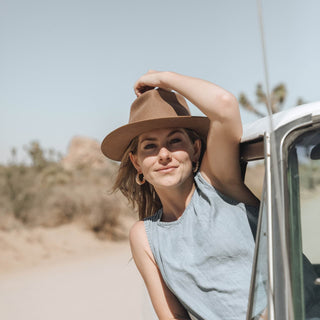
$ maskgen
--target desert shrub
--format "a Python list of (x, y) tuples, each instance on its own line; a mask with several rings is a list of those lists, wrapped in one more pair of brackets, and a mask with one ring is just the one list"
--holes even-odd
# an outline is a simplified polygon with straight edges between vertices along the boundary
[[(61, 159), (61, 154), (52, 149), (46, 150), (43, 149), (38, 141), (32, 141), (29, 145), (25, 146), (24, 145), (24, 149), (29, 157), (29, 158), (31, 162), (31, 166), (38, 171), (40, 171), (45, 168), (49, 166), (50, 164), (54, 164), (58, 163)], [(13, 149), (13, 153), (14, 151), (16, 149)]]
[(127, 202), (119, 195), (102, 195), (98, 196), (94, 203), (89, 204), (88, 202), (86, 205), (86, 213), (82, 217), (83, 224), (90, 230), (96, 233), (98, 237), (102, 239), (106, 238), (114, 240), (118, 240), (123, 238), (127, 236), (126, 231), (120, 222), (120, 217), (124, 215), (128, 210), (127, 206), (122, 205)]
[[(32, 215), (31, 213), (36, 211), (35, 208), (44, 200), (44, 196), (48, 193), (50, 185), (48, 177), (63, 175), (63, 169), (58, 162), (54, 162), (52, 159), (52, 152), (49, 153), (50, 159), (45, 156), (46, 152), (41, 147), (39, 143), (35, 142), (31, 142), (30, 145), (25, 147), (30, 159), (30, 164), (20, 163), (15, 160), (16, 150), (12, 148), (12, 157), (7, 166), (2, 166), (0, 173), (0, 189), (2, 196), (0, 201), (5, 205), (2, 207), (2, 215), (4, 211), (12, 214), (17, 219), (26, 224), (32, 224)], [(62, 179), (55, 178), (55, 185)]]
[(10, 164), (2, 170), (1, 175), (1, 184), (2, 202), (5, 202), (5, 207), (10, 211), (11, 211), (15, 218), (22, 220), (24, 219), (24, 211), (28, 210), (32, 206), (32, 202), (34, 198), (32, 190), (34, 176), (29, 168), (23, 165), (14, 165)]
[(33, 142), (24, 149), (29, 157), (29, 164), (19, 163), (12, 159), (6, 166), (0, 166), (0, 223), (5, 221), (6, 228), (22, 225), (29, 227), (38, 226), (53, 227), (74, 221), (78, 221), (86, 228), (94, 232), (99, 238), (118, 239), (123, 238), (126, 232), (121, 224), (120, 217), (132, 212), (127, 207), (127, 202), (118, 194), (110, 194), (113, 176), (117, 167), (114, 163), (102, 169), (95, 169), (85, 166), (71, 170), (67, 170), (62, 167), (55, 152), (47, 152), (43, 150), (39, 143)]

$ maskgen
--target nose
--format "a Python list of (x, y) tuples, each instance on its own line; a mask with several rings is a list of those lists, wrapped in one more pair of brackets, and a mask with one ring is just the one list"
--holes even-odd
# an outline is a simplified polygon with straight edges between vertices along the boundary
[(159, 160), (162, 161), (166, 161), (171, 160), (171, 153), (166, 147), (162, 147), (159, 152), (158, 157), (159, 155)]

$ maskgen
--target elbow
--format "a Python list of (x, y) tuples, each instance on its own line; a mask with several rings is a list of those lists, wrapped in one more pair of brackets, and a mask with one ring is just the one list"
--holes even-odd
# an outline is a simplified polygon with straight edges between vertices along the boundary
[(222, 105), (229, 106), (233, 106), (238, 108), (238, 103), (237, 99), (232, 93), (228, 92), (223, 92), (225, 93), (222, 93), (220, 98), (221, 102)]
[(224, 114), (233, 113), (237, 113), (238, 115), (239, 110), (239, 106), (237, 98), (232, 94), (230, 93), (223, 93), (220, 99), (221, 106), (221, 110), (222, 108), (225, 111)]
[(235, 121), (233, 120), (241, 121), (240, 118), (240, 114), (238, 101), (234, 95), (228, 92), (226, 93), (222, 93), (218, 100), (218, 104), (217, 106), (215, 115), (213, 115), (213, 120), (217, 120), (222, 123), (226, 123), (230, 121)]
[(211, 110), (207, 115), (211, 121), (218, 121), (222, 123), (225, 123), (230, 121), (228, 120), (238, 119), (236, 120), (240, 119), (240, 114), (238, 101), (237, 99), (232, 93), (228, 92), (223, 92), (216, 96), (215, 96), (211, 106), (210, 108)]

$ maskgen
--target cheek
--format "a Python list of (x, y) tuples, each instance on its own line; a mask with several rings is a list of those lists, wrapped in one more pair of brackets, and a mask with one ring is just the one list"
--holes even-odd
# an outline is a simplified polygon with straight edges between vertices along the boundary
[(156, 161), (156, 157), (146, 157), (142, 159), (140, 159), (140, 162), (142, 171), (146, 172), (153, 166)]
[(188, 152), (184, 151), (179, 151), (178, 153), (177, 151), (176, 158), (179, 162), (187, 164), (192, 163), (191, 156), (192, 155)]
[(177, 151), (183, 159), (187, 161), (188, 160), (192, 161), (194, 154), (194, 149), (193, 145), (189, 143), (185, 143), (181, 148), (182, 149), (178, 150)]

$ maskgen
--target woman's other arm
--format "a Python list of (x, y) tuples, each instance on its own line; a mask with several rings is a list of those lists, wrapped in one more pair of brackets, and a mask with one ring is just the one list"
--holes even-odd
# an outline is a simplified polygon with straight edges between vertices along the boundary
[(174, 295), (168, 288), (164, 282), (159, 270), (157, 266), (150, 248), (145, 230), (144, 223), (143, 221), (138, 221), (131, 229), (129, 239), (133, 258), (147, 288), (152, 303), (157, 315), (160, 320), (190, 319), (187, 312)]
[(174, 90), (181, 94), (202, 111), (210, 120), (210, 128), (207, 140), (207, 149), (202, 162), (200, 170), (205, 179), (220, 191), (225, 194), (239, 201), (253, 205), (258, 205), (259, 201), (256, 198), (244, 184), (241, 177), (241, 172), (239, 158), (239, 144), (242, 134), (242, 127), (239, 108), (237, 100), (231, 93), (220, 87), (208, 81), (171, 72), (164, 72), (150, 71), (137, 81), (134, 88), (137, 95), (139, 95), (150, 88), (159, 87), (170, 90)]

